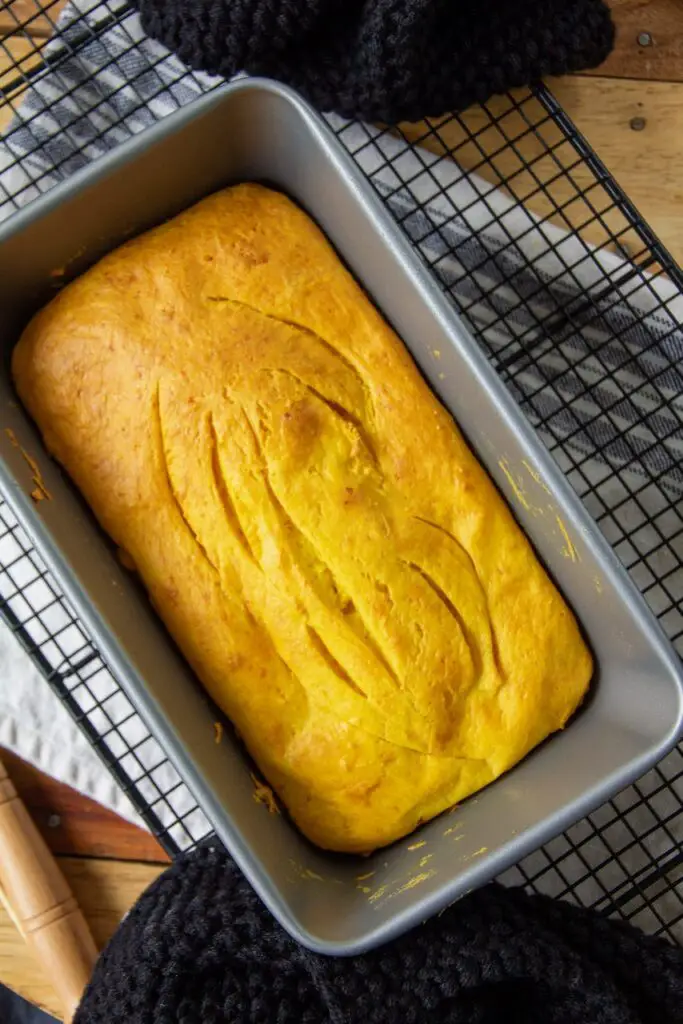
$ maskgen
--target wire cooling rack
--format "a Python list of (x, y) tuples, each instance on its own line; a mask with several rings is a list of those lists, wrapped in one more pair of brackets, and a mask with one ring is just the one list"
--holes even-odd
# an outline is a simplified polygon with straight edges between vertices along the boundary
[[(683, 657), (683, 330), (683, 277), (678, 267), (545, 87), (539, 86), (440, 121), (381, 130), (331, 118), (331, 126), (431, 268), (637, 583), (677, 650)], [(47, 1), (0, 39), (9, 67), (0, 76), (0, 103), (15, 113), (5, 138), (5, 162), (0, 167), (0, 203), (18, 207), (81, 164), (214, 84), (174, 63), (161, 48), (143, 44), (128, 5), (90, 1), (54, 20), (57, 3)], [(167, 850), (173, 855), (209, 834), (211, 829), (153, 737), (149, 735), (4, 501), (0, 506), (0, 612)], [(677, 748), (643, 779), (508, 872), (504, 879), (619, 916), (683, 944), (683, 752)], [(54, 40), (42, 51), (27, 33), (37, 29)], [(53, 113), (61, 135), (44, 131), (45, 116)], [(37, 126), (27, 151), (25, 129)], [(39, 171), (48, 150), (51, 171)]]

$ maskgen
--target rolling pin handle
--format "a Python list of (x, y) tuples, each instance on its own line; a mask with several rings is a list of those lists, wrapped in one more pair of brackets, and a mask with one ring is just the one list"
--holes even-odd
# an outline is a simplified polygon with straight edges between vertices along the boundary
[(4, 767), (0, 761), (0, 885), (18, 928), (44, 969), (62, 1003), (65, 1024), (70, 1024), (97, 958), (97, 950), (87, 924), (65, 879), (54, 858), (19, 797)]

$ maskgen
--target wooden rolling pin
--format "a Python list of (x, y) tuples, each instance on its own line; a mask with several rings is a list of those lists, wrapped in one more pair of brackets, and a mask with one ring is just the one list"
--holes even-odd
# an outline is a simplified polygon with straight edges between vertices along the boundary
[(0, 887), (13, 919), (45, 971), (62, 1003), (65, 1024), (70, 1024), (97, 957), (97, 951), (87, 924), (68, 885), (53, 856), (17, 794), (4, 766), (0, 760)]

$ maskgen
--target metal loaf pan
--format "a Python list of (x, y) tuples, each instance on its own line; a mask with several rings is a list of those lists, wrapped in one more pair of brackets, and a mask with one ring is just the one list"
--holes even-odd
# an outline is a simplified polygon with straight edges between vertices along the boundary
[[(0, 339), (5, 357), (0, 383), (1, 428), (11, 427), (22, 446), (39, 462), (53, 501), (31, 501), (31, 470), (0, 429), (0, 482), (9, 502), (78, 611), (119, 680), (186, 781), (240, 867), (277, 918), (300, 942), (323, 953), (352, 954), (378, 945), (423, 920), (498, 873), (607, 799), (662, 758), (680, 734), (683, 714), (681, 664), (596, 527), (426, 269), (322, 121), (293, 92), (267, 81), (250, 80), (220, 89), (171, 116), (37, 200), (0, 229)], [(212, 742), (214, 713), (135, 583), (123, 571), (81, 500), (44, 451), (39, 435), (17, 404), (9, 377), (9, 354), (31, 314), (54, 293), (56, 268), (72, 278), (129, 236), (169, 218), (212, 191), (239, 180), (261, 180), (280, 188), (308, 209), (404, 341), (436, 393), (453, 414), (579, 618), (597, 661), (591, 698), (568, 728), (545, 743), (519, 766), (453, 812), (428, 823), (418, 833), (366, 859), (336, 857), (312, 848), (287, 821), (256, 803), (246, 761), (229, 736), (219, 747)]]

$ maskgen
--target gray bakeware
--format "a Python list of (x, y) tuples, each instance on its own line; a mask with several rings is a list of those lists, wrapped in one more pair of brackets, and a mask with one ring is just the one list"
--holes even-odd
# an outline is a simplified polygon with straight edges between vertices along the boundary
[[(0, 379), (0, 485), (16, 515), (44, 557), (129, 696), (167, 752), (234, 858), (275, 916), (303, 945), (328, 954), (352, 954), (376, 946), (429, 917), (557, 834), (651, 767), (677, 741), (683, 722), (682, 665), (605, 540), (435, 282), (322, 120), (292, 92), (269, 81), (253, 79), (221, 88), (172, 115), (61, 184), (0, 227), (0, 340), (5, 358)], [(256, 801), (247, 761), (227, 730), (222, 744), (213, 743), (215, 713), (138, 587), (121, 566), (81, 499), (45, 452), (40, 437), (16, 401), (9, 375), (9, 355), (27, 320), (65, 282), (127, 238), (165, 220), (212, 191), (239, 180), (260, 180), (284, 190), (311, 213), (404, 341), (435, 392), (453, 414), (578, 617), (597, 659), (591, 697), (565, 731), (552, 737), (505, 777), (403, 841), (364, 859), (329, 855), (310, 846), (284, 816), (272, 815)], [(5, 428), (38, 463), (54, 500), (32, 501), (32, 470)]]

